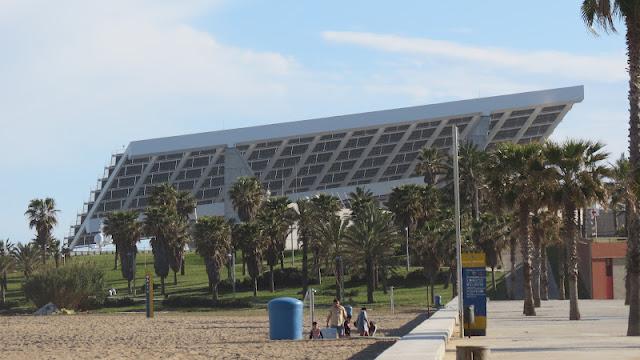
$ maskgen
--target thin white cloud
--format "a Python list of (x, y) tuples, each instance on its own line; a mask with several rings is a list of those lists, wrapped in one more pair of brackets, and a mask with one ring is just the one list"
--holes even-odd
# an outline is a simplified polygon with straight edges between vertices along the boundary
[(579, 55), (566, 52), (546, 50), (526, 51), (518, 51), (494, 47), (483, 47), (467, 45), (454, 42), (424, 38), (405, 37), (394, 35), (363, 32), (335, 31), (326, 31), (322, 33), (324, 39), (331, 42), (355, 45), (386, 52), (402, 53), (431, 58), (436, 57), (446, 58), (498, 67), (507, 68), (530, 73), (546, 74), (564, 78), (605, 82), (624, 81), (627, 77), (625, 71), (625, 58), (623, 54), (603, 55)]

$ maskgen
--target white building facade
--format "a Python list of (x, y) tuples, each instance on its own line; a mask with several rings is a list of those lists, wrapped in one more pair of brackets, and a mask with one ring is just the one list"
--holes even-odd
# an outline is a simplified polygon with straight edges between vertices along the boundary
[(570, 87), (379, 111), (252, 127), (144, 140), (131, 142), (122, 153), (114, 155), (96, 189), (92, 191), (68, 237), (71, 247), (91, 244), (105, 214), (111, 211), (130, 209), (143, 210), (147, 206), (152, 189), (161, 183), (170, 183), (180, 191), (190, 191), (198, 201), (197, 214), (234, 216), (227, 192), (238, 176), (256, 176), (273, 195), (286, 195), (293, 199), (325, 192), (344, 198), (358, 186), (369, 188), (377, 195), (384, 196), (396, 186), (408, 183), (423, 183), (415, 169), (419, 150), (426, 146), (448, 151), (452, 144), (452, 126), (457, 126), (462, 140), (471, 141), (489, 149), (501, 142), (525, 143), (542, 141), (548, 137), (574, 104), (583, 101), (584, 91), (582, 86)]

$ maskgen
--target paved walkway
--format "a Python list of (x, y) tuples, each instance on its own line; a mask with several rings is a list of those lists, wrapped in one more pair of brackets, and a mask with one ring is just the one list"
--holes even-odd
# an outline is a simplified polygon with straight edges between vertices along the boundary
[(491, 347), (491, 359), (542, 359), (546, 360), (595, 359), (640, 359), (640, 337), (626, 337), (628, 307), (620, 300), (580, 300), (579, 304), (582, 317), (581, 321), (568, 321), (569, 301), (552, 300), (543, 302), (542, 307), (537, 309), (537, 317), (526, 317), (522, 315), (522, 301), (493, 301), (488, 304), (488, 336), (469, 339), (452, 339), (447, 345), (445, 359), (455, 360), (455, 345), (482, 345)]

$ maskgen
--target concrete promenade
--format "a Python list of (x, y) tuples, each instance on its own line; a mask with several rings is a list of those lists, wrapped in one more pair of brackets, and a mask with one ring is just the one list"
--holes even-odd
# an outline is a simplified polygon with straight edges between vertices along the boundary
[(579, 305), (582, 317), (581, 321), (569, 321), (569, 301), (543, 301), (541, 308), (536, 309), (537, 317), (526, 317), (522, 315), (523, 301), (493, 301), (488, 304), (488, 336), (462, 340), (455, 338), (448, 342), (445, 359), (455, 360), (455, 345), (478, 345), (489, 346), (491, 350), (491, 359), (539, 359), (550, 360), (559, 359), (563, 360), (578, 359), (640, 359), (640, 337), (626, 337), (628, 309), (621, 300), (580, 300)]
[(438, 360), (443, 358), (445, 354), (446, 344), (453, 334), (458, 317), (457, 296), (443, 308), (439, 310), (429, 318), (417, 326), (388, 349), (378, 356), (376, 360), (394, 360), (398, 359), (405, 360)]

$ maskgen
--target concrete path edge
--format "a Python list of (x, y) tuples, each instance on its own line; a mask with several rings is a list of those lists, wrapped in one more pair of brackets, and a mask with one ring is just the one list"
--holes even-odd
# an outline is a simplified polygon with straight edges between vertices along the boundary
[(458, 309), (457, 298), (453, 298), (446, 306), (439, 310), (432, 316), (417, 326), (376, 358), (379, 360), (385, 360), (400, 359), (405, 360), (422, 359), (429, 359), (440, 360), (444, 358), (447, 343), (453, 334), (456, 325), (458, 321)]

